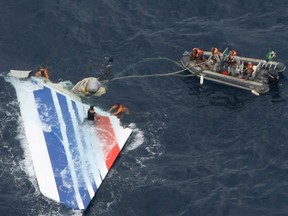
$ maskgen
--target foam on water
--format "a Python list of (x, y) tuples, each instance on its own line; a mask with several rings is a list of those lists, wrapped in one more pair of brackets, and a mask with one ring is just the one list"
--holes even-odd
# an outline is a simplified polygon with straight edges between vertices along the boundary
[(134, 128), (133, 131), (133, 135), (131, 143), (128, 145), (127, 146), (124, 151), (127, 151), (128, 152), (136, 149), (141, 146), (144, 142), (145, 141), (144, 132), (137, 128), (135, 124), (129, 124), (130, 128)]

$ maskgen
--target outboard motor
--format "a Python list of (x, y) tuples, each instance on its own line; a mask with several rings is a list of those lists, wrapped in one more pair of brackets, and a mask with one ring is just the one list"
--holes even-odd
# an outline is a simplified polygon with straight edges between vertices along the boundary
[(279, 78), (279, 76), (277, 72), (268, 71), (268, 81), (269, 83), (274, 85), (278, 84)]

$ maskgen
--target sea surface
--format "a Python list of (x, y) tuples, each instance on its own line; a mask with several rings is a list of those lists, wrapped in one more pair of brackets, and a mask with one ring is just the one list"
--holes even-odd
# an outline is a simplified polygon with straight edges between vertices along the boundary
[(269, 48), (277, 52), (277, 59), (288, 66), (288, 0), (232, 0), (228, 1), (164, 0), (120, 0), (1, 0), (0, 5), (0, 70), (2, 76), (11, 69), (36, 70), (41, 66), (49, 68), (51, 81), (70, 80), (74, 83), (88, 76), (99, 77), (108, 57), (113, 56), (112, 77), (119, 77), (135, 75), (140, 77), (107, 82), (108, 93), (89, 102), (107, 111), (117, 101), (129, 108), (131, 114), (124, 116), (123, 123), (134, 124), (135, 130), (96, 195), (88, 209), (83, 212), (74, 211), (43, 197), (39, 191), (27, 145), (24, 141), (25, 137), (15, 90), (4, 78), (0, 78), (0, 216), (44, 215), (131, 216), (288, 216), (288, 89), (287, 70), (281, 75), (279, 84), (271, 88), (269, 92), (258, 97), (246, 91), (205, 81), (201, 86), (198, 78), (170, 76), (144, 78), (139, 76), (174, 72), (182, 69), (177, 64), (185, 50), (190, 51), (194, 46), (208, 51), (213, 45), (223, 51), (226, 47), (237, 50), (240, 56), (264, 58)]

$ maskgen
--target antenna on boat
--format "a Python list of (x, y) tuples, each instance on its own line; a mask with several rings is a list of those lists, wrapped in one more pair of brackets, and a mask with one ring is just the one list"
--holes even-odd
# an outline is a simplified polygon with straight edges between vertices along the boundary
[(226, 47), (226, 48), (222, 53), (222, 61), (226, 60), (227, 57), (229, 53), (228, 50), (229, 52), (228, 47)]
[(226, 55), (226, 51), (228, 51), (228, 47), (226, 47), (224, 51), (222, 53)]

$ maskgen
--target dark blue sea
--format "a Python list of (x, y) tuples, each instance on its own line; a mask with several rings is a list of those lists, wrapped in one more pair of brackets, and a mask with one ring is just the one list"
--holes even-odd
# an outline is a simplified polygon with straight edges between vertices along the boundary
[[(46, 215), (53, 216), (72, 215), (103, 216), (288, 216), (288, 83), (286, 70), (280, 78), (278, 85), (271, 88), (269, 92), (258, 97), (247, 91), (205, 81), (201, 86), (198, 78), (172, 76), (115, 80), (107, 83), (108, 93), (90, 101), (105, 110), (118, 101), (130, 109), (130, 114), (123, 118), (124, 123), (136, 125), (134, 131), (86, 212), (73, 211), (42, 196), (38, 188), (29, 152), (20, 140), (25, 139), (15, 91), (11, 84), (0, 78), (0, 216)], [(174, 72), (181, 69), (176, 63), (180, 60), (184, 51), (197, 47), (208, 50), (214, 45), (223, 51), (226, 47), (237, 50), (240, 56), (264, 58), (269, 48), (277, 52), (277, 59), (288, 66), (288, 0), (248, 0), (212, 1), (140, 0), (136, 1), (122, 0), (1, 0), (0, 5), (0, 70), (3, 75), (11, 69), (36, 70), (41, 66), (48, 66), (51, 81), (70, 80), (74, 83), (88, 76), (100, 76), (107, 57), (112, 56), (114, 60), (111, 72), (114, 77), (135, 75), (139, 76)]]

